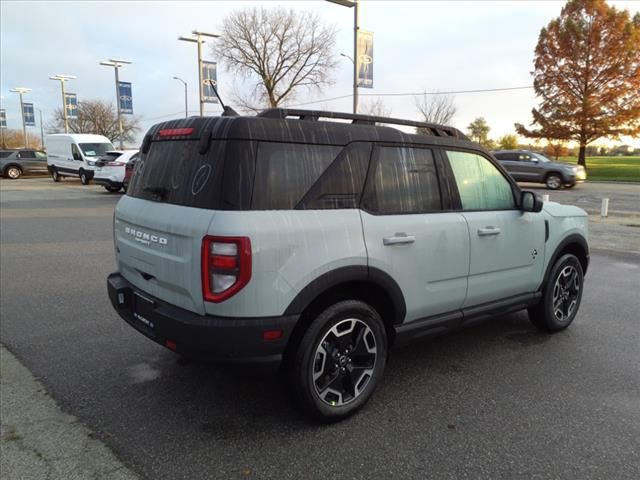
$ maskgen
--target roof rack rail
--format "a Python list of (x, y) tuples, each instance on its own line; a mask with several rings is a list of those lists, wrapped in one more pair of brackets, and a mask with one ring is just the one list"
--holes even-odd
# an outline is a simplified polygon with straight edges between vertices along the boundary
[(375, 125), (379, 123), (385, 124), (410, 126), (422, 128), (424, 132), (431, 132), (431, 136), (446, 137), (454, 137), (460, 139), (468, 140), (467, 136), (457, 129), (453, 127), (410, 120), (349, 113), (314, 110), (307, 110), (280, 108), (271, 108), (261, 112), (256, 116), (264, 118), (270, 118), (285, 119), (289, 117), (297, 117), (301, 120), (317, 121), (321, 118), (349, 120), (352, 120), (351, 124), (364, 125)]

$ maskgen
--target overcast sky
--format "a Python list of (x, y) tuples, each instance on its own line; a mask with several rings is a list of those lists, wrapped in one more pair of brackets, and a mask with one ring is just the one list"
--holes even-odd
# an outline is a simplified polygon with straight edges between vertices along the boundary
[[(184, 115), (183, 87), (173, 76), (185, 78), (189, 87), (189, 108), (191, 115), (198, 112), (196, 44), (176, 40), (178, 36), (196, 29), (217, 33), (223, 17), (233, 10), (258, 4), (268, 8), (280, 5), (317, 12), (324, 21), (337, 27), (336, 53), (352, 53), (353, 10), (323, 1), (281, 1), (277, 2), (211, 1), (98, 1), (34, 2), (2, 0), (0, 7), (2, 108), (6, 108), (8, 128), (21, 128), (18, 95), (8, 91), (16, 86), (33, 89), (25, 98), (43, 111), (45, 126), (50, 120), (53, 110), (61, 105), (60, 84), (47, 78), (53, 74), (70, 74), (79, 77), (67, 83), (67, 91), (77, 93), (79, 100), (98, 98), (111, 101), (115, 99), (113, 69), (97, 65), (102, 59), (119, 58), (134, 62), (121, 70), (121, 81), (132, 81), (134, 111), (142, 120), (143, 130), (160, 121)], [(485, 89), (530, 86), (533, 54), (540, 29), (560, 13), (564, 1), (385, 1), (361, 0), (360, 27), (374, 32), (374, 89), (359, 89), (364, 94)], [(475, 117), (484, 116), (490, 125), (492, 139), (514, 131), (513, 122), (529, 123), (536, 100), (532, 89), (507, 92), (456, 94), (458, 112), (452, 123), (463, 131)], [(335, 75), (335, 84), (318, 93), (299, 95), (298, 103), (350, 94), (352, 69), (350, 62), (340, 57), (342, 61)], [(418, 118), (413, 96), (382, 97), (394, 117)], [(220, 65), (218, 75), (219, 91), (227, 103), (239, 82)], [(351, 111), (351, 98), (320, 102), (305, 107)], [(640, 11), (640, 0), (608, 2), (633, 13)], [(221, 110), (215, 105), (206, 105), (207, 114), (215, 114)], [(205, 59), (216, 61), (205, 44)], [(374, 101), (376, 97), (361, 97), (361, 104)], [(640, 139), (624, 139), (639, 148)], [(39, 134), (39, 126), (30, 129)]]

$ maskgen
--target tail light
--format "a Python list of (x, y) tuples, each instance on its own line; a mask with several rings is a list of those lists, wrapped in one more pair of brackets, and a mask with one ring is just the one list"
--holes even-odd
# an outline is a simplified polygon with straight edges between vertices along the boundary
[(207, 236), (202, 239), (202, 278), (203, 296), (205, 301), (217, 303), (224, 301), (237, 293), (248, 283), (251, 277), (251, 245), (249, 237), (229, 237)]

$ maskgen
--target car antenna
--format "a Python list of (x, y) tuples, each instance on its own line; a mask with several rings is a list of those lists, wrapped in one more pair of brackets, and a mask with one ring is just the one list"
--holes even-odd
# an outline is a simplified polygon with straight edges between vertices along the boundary
[(208, 79), (205, 81), (209, 82), (210, 86), (211, 86), (223, 109), (223, 112), (221, 116), (239, 116), (239, 114), (232, 108), (228, 106), (225, 106), (221, 98), (216, 89), (214, 80), (212, 79)]

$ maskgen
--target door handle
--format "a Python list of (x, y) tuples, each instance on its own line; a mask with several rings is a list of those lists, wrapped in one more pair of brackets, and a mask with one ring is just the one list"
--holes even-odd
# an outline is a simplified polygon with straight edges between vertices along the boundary
[(393, 235), (383, 237), (383, 245), (388, 246), (386, 245), (409, 244), (415, 242), (415, 235), (408, 235), (404, 232), (400, 232)]
[(491, 226), (489, 226), (482, 228), (478, 229), (478, 232), (477, 232), (479, 236), (492, 236), (500, 234), (501, 232), (500, 228), (495, 227)]

